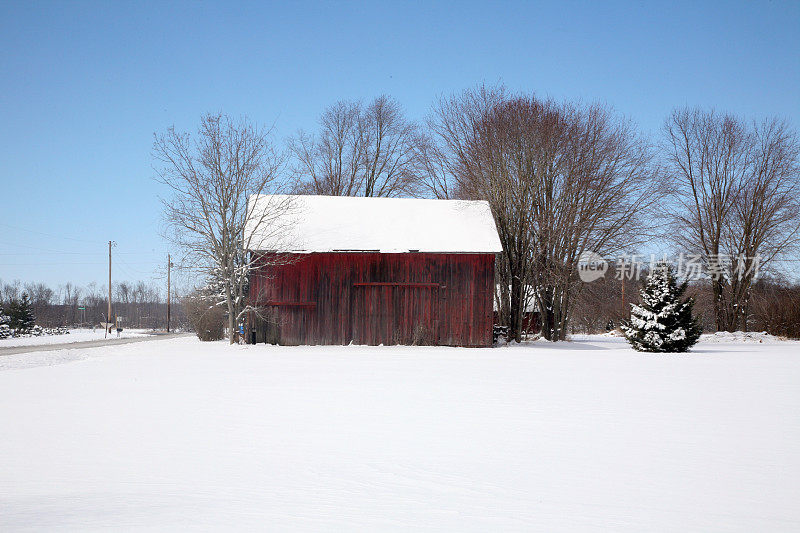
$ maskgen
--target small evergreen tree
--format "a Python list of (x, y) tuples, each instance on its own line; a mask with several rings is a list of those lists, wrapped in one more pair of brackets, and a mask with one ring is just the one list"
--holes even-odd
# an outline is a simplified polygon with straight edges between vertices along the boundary
[(5, 308), (0, 305), (0, 339), (6, 338), (11, 336), (12, 332), (9, 324), (10, 322), (10, 317), (5, 314)]
[(644, 288), (640, 291), (641, 305), (631, 305), (630, 324), (621, 326), (626, 338), (636, 351), (657, 352), (685, 352), (699, 340), (702, 329), (698, 321), (692, 314), (694, 302), (692, 298), (682, 299), (688, 283), (678, 285), (670, 266), (665, 264), (658, 264), (647, 278)]
[(9, 323), (10, 328), (22, 332), (26, 332), (31, 330), (35, 324), (35, 319), (31, 304), (27, 294), (23, 292), (22, 299), (12, 299), (8, 307), (8, 314), (10, 318)]
[(15, 298), (11, 298), (6, 305), (5, 309), (5, 313), (8, 317), (7, 321), (7, 325), (13, 330), (17, 330), (17, 322), (16, 317), (18, 313), (19, 304), (19, 300)]

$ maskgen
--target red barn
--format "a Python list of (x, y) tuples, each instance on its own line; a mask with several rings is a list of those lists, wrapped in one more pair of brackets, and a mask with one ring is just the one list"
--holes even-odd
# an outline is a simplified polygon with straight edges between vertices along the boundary
[[(248, 343), (265, 342), (291, 345), (308, 344), (431, 344), (461, 346), (491, 346), (492, 338), (495, 255), (502, 249), (487, 202), (446, 200), (315, 196), (261, 196), (251, 197), (250, 208), (257, 213), (267, 212), (272, 204), (281, 206), (259, 229), (246, 231), (245, 240), (262, 265), (250, 277), (250, 303), (263, 311), (251, 313), (248, 322)], [(280, 233), (280, 245), (275, 244)]]

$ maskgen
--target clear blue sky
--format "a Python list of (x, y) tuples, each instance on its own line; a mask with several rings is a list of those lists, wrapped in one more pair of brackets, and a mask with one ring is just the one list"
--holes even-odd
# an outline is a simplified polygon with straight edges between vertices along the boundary
[(800, 128), (800, 2), (728, 2), (444, 3), (242, 3), (0, 2), (0, 199), (0, 280), (89, 283), (105, 281), (106, 240), (118, 242), (116, 279), (151, 278), (169, 249), (159, 236), (162, 188), (153, 182), (150, 153), (153, 133), (171, 126), (193, 132), (203, 111), (221, 111), (274, 125), (278, 142), (300, 128), (313, 129), (319, 112), (330, 102), (389, 94), (401, 101), (411, 118), (423, 118), (435, 97), (486, 82), (553, 97), (606, 102), (636, 122), (645, 133), (656, 133), (671, 108), (685, 104), (711, 106), (749, 116), (782, 115)]

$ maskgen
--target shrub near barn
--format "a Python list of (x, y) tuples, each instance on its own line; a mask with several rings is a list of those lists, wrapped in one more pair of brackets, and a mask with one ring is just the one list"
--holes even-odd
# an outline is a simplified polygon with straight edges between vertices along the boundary
[(201, 295), (193, 295), (184, 299), (183, 303), (190, 326), (201, 341), (212, 341), (221, 340), (225, 335), (224, 327), (225, 325), (225, 318), (223, 309), (212, 302), (207, 298)]

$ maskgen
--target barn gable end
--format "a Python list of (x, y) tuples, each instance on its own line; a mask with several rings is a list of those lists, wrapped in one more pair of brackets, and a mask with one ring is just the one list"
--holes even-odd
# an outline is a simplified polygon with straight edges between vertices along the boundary
[[(264, 259), (264, 264), (251, 276), (250, 293), (251, 303), (261, 308), (259, 315), (251, 314), (248, 325), (248, 341), (287, 344), (433, 344), (467, 346), (487, 346), (491, 344), (492, 312), (495, 255), (501, 248), (488, 204), (484, 202), (402, 199), (304, 196), (292, 197), (262, 197), (251, 198), (251, 209), (260, 209), (259, 203), (289, 202), (292, 206), (278, 223), (292, 230), (282, 236), (281, 245), (251, 245), (251, 252)], [(259, 241), (259, 235), (252, 231), (245, 238), (251, 242)], [(277, 253), (287, 260), (276, 262), (270, 259)]]

